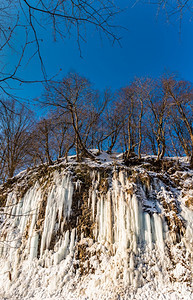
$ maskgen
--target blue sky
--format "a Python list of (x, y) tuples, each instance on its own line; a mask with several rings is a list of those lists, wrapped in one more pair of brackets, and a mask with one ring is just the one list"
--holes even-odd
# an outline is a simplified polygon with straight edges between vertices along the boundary
[[(142, 4), (138, 2), (133, 6), (124, 0), (120, 0), (115, 3), (121, 7), (128, 7), (125, 11), (115, 18), (114, 23), (127, 28), (127, 30), (118, 30), (117, 33), (122, 37), (121, 42), (121, 48), (117, 43), (113, 46), (104, 36), (101, 40), (98, 34), (92, 28), (88, 28), (86, 38), (87, 42), (81, 45), (83, 59), (80, 55), (75, 37), (73, 36), (69, 39), (54, 42), (48, 32), (41, 32), (41, 36), (44, 40), (41, 44), (44, 61), (48, 75), (52, 76), (62, 69), (58, 78), (62, 78), (70, 71), (76, 71), (88, 78), (93, 83), (97, 89), (102, 90), (107, 87), (117, 89), (128, 84), (136, 75), (142, 77), (146, 76), (159, 77), (164, 71), (177, 72), (181, 78), (193, 81), (193, 26), (190, 16), (184, 15), (182, 22), (181, 33), (179, 33), (180, 25), (179, 21), (174, 18), (168, 23), (164, 14), (161, 12), (157, 15), (157, 5)], [(41, 85), (29, 85), (25, 86), (20, 86), (16, 93), (21, 96), (32, 99), (41, 95), (43, 89)], [(38, 60), (34, 60), (22, 71), (22, 75), (29, 79), (36, 79), (41, 77)]]

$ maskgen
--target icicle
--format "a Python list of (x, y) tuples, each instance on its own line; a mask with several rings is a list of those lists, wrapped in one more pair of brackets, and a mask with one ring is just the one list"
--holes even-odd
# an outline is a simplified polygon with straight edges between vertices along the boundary
[(100, 200), (100, 206), (99, 221), (99, 241), (103, 241), (104, 237), (105, 239), (104, 228), (104, 210), (105, 206), (103, 196), (102, 196)]
[(111, 197), (111, 193), (109, 190), (107, 194), (106, 213), (105, 219), (106, 221), (106, 238), (109, 243), (112, 243), (113, 239), (112, 241), (112, 214)]
[(145, 239), (146, 243), (151, 250), (152, 250), (152, 239), (151, 226), (150, 215), (148, 213), (144, 213), (145, 219)]
[(67, 212), (68, 219), (69, 219), (71, 211), (72, 201), (73, 189), (73, 185), (69, 176), (68, 177), (67, 185), (68, 193), (68, 197), (67, 201), (68, 205), (68, 214)]
[(92, 211), (93, 221), (95, 218), (95, 211), (96, 197), (96, 192), (94, 189), (92, 192), (91, 198), (92, 196)]
[(158, 249), (162, 252), (164, 252), (164, 243), (163, 236), (162, 221), (159, 215), (154, 213), (153, 215), (154, 219), (155, 231), (156, 239), (156, 243), (158, 247)]
[[(37, 217), (37, 213), (39, 204), (41, 197), (41, 192), (39, 188), (39, 185), (36, 183), (34, 187), (28, 191), (22, 200), (18, 203), (16, 213), (17, 218), (16, 216), (15, 223), (16, 221), (19, 229), (20, 229), (20, 232), (22, 235), (24, 231), (28, 220), (33, 219), (33, 225), (35, 224)], [(31, 232), (33, 229), (32, 227)]]
[(73, 250), (75, 243), (75, 239), (76, 229), (74, 228), (71, 233), (71, 238), (70, 245), (69, 249), (71, 254), (73, 251)]
[(122, 185), (122, 187), (124, 187), (126, 183), (125, 180), (125, 172), (124, 171), (120, 171), (119, 174), (119, 180)]
[(30, 252), (30, 260), (33, 260), (33, 258), (37, 257), (38, 245), (39, 239), (39, 235), (36, 231), (31, 239)]
[(139, 216), (139, 209), (138, 200), (137, 200), (135, 195), (133, 195), (132, 200), (134, 213), (135, 231), (138, 236), (140, 232)]
[(56, 265), (60, 263), (67, 255), (68, 251), (69, 239), (69, 232), (68, 230), (65, 234), (65, 238), (62, 244), (62, 245), (58, 251), (58, 253), (57, 251), (54, 255), (54, 264)]
[(41, 245), (41, 255), (42, 255), (44, 250), (48, 248), (50, 244), (53, 231), (55, 223), (56, 213), (56, 205), (55, 201), (54, 194), (55, 187), (53, 187), (50, 194), (48, 196), (46, 211), (45, 217), (44, 228), (42, 236)]

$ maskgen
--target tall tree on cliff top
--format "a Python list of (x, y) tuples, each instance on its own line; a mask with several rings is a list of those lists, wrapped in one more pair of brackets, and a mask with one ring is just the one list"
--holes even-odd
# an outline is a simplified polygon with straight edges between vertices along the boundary
[(69, 73), (62, 81), (56, 82), (52, 82), (47, 86), (45, 94), (43, 104), (53, 108), (61, 109), (61, 113), (66, 114), (69, 118), (74, 131), (75, 139), (76, 150), (77, 160), (81, 159), (80, 158), (80, 154), (87, 157), (94, 158), (93, 154), (87, 150), (87, 144), (89, 136), (93, 126), (95, 125), (101, 114), (106, 104), (102, 102), (101, 106), (97, 106), (99, 96), (98, 92), (94, 90), (90, 81), (76, 73)]

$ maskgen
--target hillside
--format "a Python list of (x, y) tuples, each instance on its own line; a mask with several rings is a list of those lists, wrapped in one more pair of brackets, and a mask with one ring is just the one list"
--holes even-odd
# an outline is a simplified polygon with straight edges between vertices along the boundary
[(110, 155), (103, 153), (93, 162), (88, 159), (78, 164), (72, 156), (67, 163), (62, 160), (51, 166), (44, 165), (24, 171), (0, 187), (0, 202), (1, 206), (0, 221), (0, 299), (135, 299), (193, 299), (192, 283), (193, 261), (193, 171), (189, 169), (185, 159), (166, 158), (161, 162), (156, 162), (155, 157), (144, 157), (140, 161), (133, 157), (125, 167), (120, 155)]

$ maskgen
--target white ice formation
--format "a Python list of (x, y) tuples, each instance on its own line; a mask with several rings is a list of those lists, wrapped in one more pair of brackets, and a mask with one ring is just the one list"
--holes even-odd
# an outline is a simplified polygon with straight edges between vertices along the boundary
[(16, 178), (14, 183), (8, 188), (3, 187), (1, 200), (5, 206), (1, 213), (0, 236), (0, 299), (193, 299), (192, 285), (193, 253), (193, 212), (191, 199), (193, 198), (193, 172), (174, 172), (170, 175), (148, 171), (141, 167), (128, 168), (119, 166), (95, 167), (84, 164), (68, 164), (54, 168), (50, 168), (46, 175), (26, 177), (26, 173), (20, 177)]

